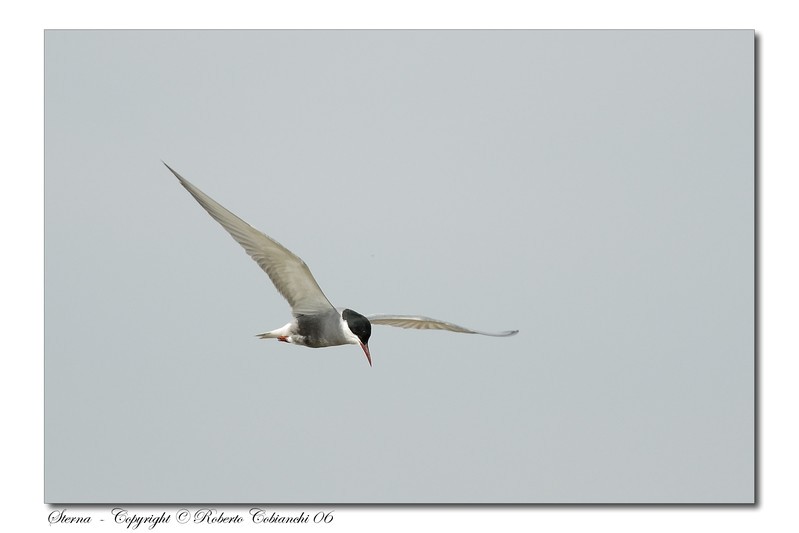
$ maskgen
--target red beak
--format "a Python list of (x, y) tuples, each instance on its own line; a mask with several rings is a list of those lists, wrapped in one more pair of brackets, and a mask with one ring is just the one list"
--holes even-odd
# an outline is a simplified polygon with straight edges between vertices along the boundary
[(370, 365), (371, 368), (372, 364), (372, 363), (369, 349), (367, 345), (363, 343), (359, 343), (362, 348), (365, 354)]

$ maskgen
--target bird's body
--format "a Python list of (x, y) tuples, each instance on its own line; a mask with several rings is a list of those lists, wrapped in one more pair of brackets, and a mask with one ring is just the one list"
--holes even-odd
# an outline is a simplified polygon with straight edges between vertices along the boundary
[(371, 366), (371, 357), (368, 346), (372, 323), (415, 329), (435, 329), (494, 336), (508, 336), (516, 334), (517, 330), (494, 333), (481, 332), (446, 322), (426, 317), (401, 315), (374, 315), (367, 317), (349, 309), (334, 307), (323, 293), (304, 261), (273, 239), (252, 227), (212, 199), (164, 163), (186, 189), (211, 216), (234, 238), (268, 275), (276, 288), (292, 308), (293, 320), (281, 328), (258, 335), (262, 339), (276, 338), (280, 341), (315, 348), (352, 344), (360, 344)]
[(282, 341), (308, 347), (318, 348), (348, 344), (354, 343), (343, 315), (344, 311), (351, 312), (351, 310), (336, 308), (310, 315), (300, 314), (282, 328), (258, 335), (262, 339), (276, 338)]

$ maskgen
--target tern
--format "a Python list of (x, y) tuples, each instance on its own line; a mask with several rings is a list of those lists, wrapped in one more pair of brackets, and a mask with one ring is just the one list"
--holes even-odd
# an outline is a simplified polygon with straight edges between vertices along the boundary
[(422, 316), (381, 314), (365, 316), (350, 309), (334, 307), (324, 294), (304, 261), (275, 240), (251, 226), (208, 196), (164, 162), (164, 164), (195, 199), (245, 250), (248, 255), (265, 271), (278, 291), (288, 301), (294, 319), (281, 328), (257, 335), (261, 339), (275, 339), (279, 341), (314, 348), (353, 344), (361, 346), (371, 367), (372, 361), (368, 345), (372, 324), (414, 329), (445, 330), (453, 332), (501, 337), (515, 335), (519, 331), (487, 332), (467, 328), (447, 322)]

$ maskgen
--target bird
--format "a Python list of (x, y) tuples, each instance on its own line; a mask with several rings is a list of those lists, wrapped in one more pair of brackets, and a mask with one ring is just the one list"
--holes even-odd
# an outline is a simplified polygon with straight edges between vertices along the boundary
[(265, 271), (277, 290), (290, 305), (293, 319), (281, 328), (256, 335), (259, 339), (276, 339), (281, 342), (316, 348), (353, 344), (361, 346), (371, 368), (372, 360), (368, 344), (371, 334), (371, 325), (386, 325), (409, 329), (436, 330), (501, 337), (513, 336), (519, 331), (486, 332), (423, 316), (380, 314), (365, 316), (350, 309), (333, 306), (321, 289), (304, 261), (278, 242), (250, 225), (204, 193), (167, 164), (161, 161), (180, 183), (208, 213), (215, 220), (241, 245), (249, 256)]

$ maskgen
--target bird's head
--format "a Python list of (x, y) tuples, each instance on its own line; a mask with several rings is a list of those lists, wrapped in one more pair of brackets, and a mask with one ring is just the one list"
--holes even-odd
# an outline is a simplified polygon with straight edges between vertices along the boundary
[(344, 309), (341, 316), (347, 327), (353, 336), (352, 343), (360, 345), (364, 352), (371, 367), (372, 364), (368, 346), (368, 342), (371, 334), (371, 324), (367, 318), (354, 311), (348, 309)]

